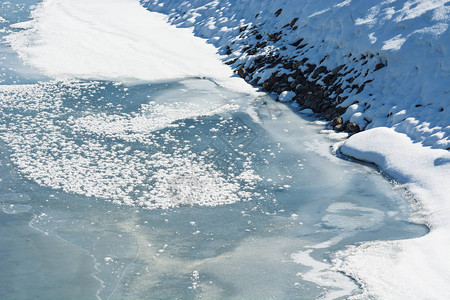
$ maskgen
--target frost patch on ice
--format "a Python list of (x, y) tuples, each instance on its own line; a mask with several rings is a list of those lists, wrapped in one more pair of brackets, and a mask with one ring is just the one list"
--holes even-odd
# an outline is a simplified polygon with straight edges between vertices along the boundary
[(151, 102), (147, 104), (142, 104), (138, 113), (134, 116), (120, 115), (110, 115), (103, 113), (78, 118), (73, 120), (74, 124), (74, 130), (82, 132), (87, 131), (98, 134), (102, 134), (110, 136), (121, 136), (132, 133), (133, 138), (142, 140), (142, 134), (144, 134), (168, 127), (176, 121), (186, 119), (205, 116), (209, 116), (226, 112), (237, 110), (239, 106), (235, 104), (227, 104), (223, 105), (219, 104), (212, 107), (206, 107), (200, 104), (184, 102), (178, 102), (167, 104), (159, 104), (155, 102)]
[[(0, 88), (0, 111), (3, 117), (0, 123), (0, 137), (11, 149), (11, 160), (25, 176), (41, 185), (68, 192), (110, 200), (119, 204), (136, 205), (146, 208), (169, 208), (182, 205), (195, 205), (212, 206), (250, 200), (257, 182), (261, 179), (254, 172), (250, 155), (240, 166), (230, 170), (224, 170), (216, 165), (215, 159), (210, 159), (207, 151), (198, 154), (192, 150), (193, 142), (179, 137), (176, 132), (186, 126), (182, 121), (189, 117), (197, 126), (202, 123), (201, 117), (233, 111), (238, 105), (224, 105), (220, 100), (201, 107), (188, 101), (159, 104), (155, 102), (142, 104), (137, 112), (125, 113), (120, 106), (105, 101), (100, 107), (95, 107), (87, 100), (104, 91), (100, 83), (90, 82), (86, 83), (51, 83), (23, 86), (4, 86)], [(230, 119), (217, 125), (229, 127), (231, 133), (236, 124)], [(95, 112), (113, 110), (110, 114)], [(85, 105), (84, 111), (78, 108)]]

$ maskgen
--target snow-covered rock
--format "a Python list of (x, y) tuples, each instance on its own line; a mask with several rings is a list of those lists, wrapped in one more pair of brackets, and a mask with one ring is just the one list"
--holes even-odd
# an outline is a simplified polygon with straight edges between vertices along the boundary
[(294, 92), (290, 91), (284, 91), (279, 95), (278, 100), (281, 102), (291, 102), (296, 95)]

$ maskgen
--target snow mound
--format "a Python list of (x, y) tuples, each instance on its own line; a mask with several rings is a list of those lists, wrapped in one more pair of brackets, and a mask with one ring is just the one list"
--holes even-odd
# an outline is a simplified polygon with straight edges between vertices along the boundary
[(450, 246), (450, 222), (448, 217), (450, 213), (450, 153), (446, 150), (425, 148), (419, 143), (413, 143), (410, 138), (389, 128), (382, 127), (368, 130), (352, 136), (341, 148), (342, 153), (355, 158), (377, 164), (383, 172), (399, 181), (421, 201), (423, 211), (427, 214), (427, 218), (431, 232), (422, 238), (400, 241), (383, 242), (385, 241), (365, 243), (360, 246), (354, 246), (338, 254), (334, 262), (339, 270), (357, 279), (371, 294), (379, 298), (388, 299), (406, 298), (411, 299), (447, 299), (450, 294), (450, 287), (447, 282), (450, 277), (450, 263), (448, 259), (448, 250)]
[(296, 94), (294, 92), (290, 91), (284, 91), (279, 95), (278, 100), (281, 102), (288, 102), (292, 101)]

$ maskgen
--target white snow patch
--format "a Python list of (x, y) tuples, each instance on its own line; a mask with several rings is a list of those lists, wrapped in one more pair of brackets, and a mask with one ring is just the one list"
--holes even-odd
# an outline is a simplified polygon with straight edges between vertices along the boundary
[(377, 298), (390, 299), (406, 298), (411, 299), (446, 299), (450, 294), (450, 286), (447, 281), (450, 276), (450, 261), (447, 256), (450, 248), (450, 166), (450, 153), (444, 150), (427, 148), (418, 143), (413, 143), (410, 138), (389, 128), (380, 127), (353, 135), (341, 148), (343, 154), (377, 164), (383, 172), (392, 177), (411, 191), (416, 198), (420, 201), (427, 216), (431, 232), (423, 237), (414, 239), (397, 241), (381, 241), (365, 243), (359, 246), (353, 246), (346, 250), (339, 253), (334, 262), (338, 269), (356, 278), (369, 293)]
[(290, 91), (284, 91), (279, 95), (278, 100), (281, 102), (291, 102), (292, 100), (296, 95), (294, 92)]
[(326, 290), (321, 297), (321, 299), (335, 299), (341, 297), (347, 296), (355, 290), (355, 284), (347, 277), (340, 273), (330, 270), (330, 265), (326, 263), (314, 259), (311, 255), (312, 249), (300, 251), (291, 255), (294, 262), (312, 268), (303, 274), (299, 274), (305, 281), (309, 281), (325, 287), (330, 287), (333, 289)]
[(298, 113), (308, 115), (312, 115), (315, 113), (310, 109), (304, 109), (302, 110)]
[(221, 85), (236, 90), (252, 92), (252, 88), (240, 78), (234, 75), (230, 67), (222, 63), (216, 49), (204, 40), (193, 36), (191, 29), (182, 29), (169, 25), (165, 16), (147, 11), (136, 0), (68, 0), (64, 1), (45, 0), (32, 12), (33, 20), (14, 25), (15, 28), (28, 29), (10, 35), (7, 39), (25, 62), (41, 70), (47, 75), (59, 78), (68, 78), (97, 79), (117, 81), (164, 81), (181, 78), (194, 77), (202, 77), (211, 78)]

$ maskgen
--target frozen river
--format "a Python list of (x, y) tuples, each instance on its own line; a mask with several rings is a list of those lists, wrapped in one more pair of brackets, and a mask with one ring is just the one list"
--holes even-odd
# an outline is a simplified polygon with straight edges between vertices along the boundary
[[(332, 151), (340, 136), (328, 132), (322, 123), (264, 95), (258, 96), (234, 92), (220, 87), (206, 79), (194, 78), (149, 84), (128, 85), (106, 81), (52, 81), (28, 70), (7, 45), (2, 45), (0, 99), (0, 298), (5, 299), (196, 299), (293, 299), (338, 298), (359, 293), (359, 288), (352, 279), (332, 269), (336, 252), (363, 241), (402, 239), (422, 236), (428, 232), (427, 227), (411, 222), (414, 213), (403, 191), (380, 175), (374, 168), (338, 158)], [(23, 6), (18, 2), (0, 4), (2, 15), (13, 23), (26, 20), (31, 0)], [(2, 22), (3, 34), (8, 33), (10, 23)]]

